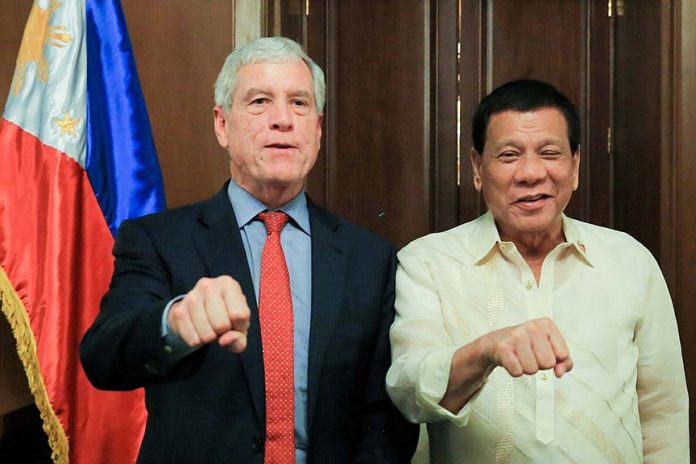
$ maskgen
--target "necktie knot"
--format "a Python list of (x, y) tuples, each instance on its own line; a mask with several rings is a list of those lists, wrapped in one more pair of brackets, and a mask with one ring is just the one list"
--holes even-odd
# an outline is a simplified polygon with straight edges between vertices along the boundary
[(281, 211), (276, 211), (272, 212), (265, 212), (259, 213), (259, 217), (264, 223), (267, 231), (267, 235), (280, 232), (288, 221), (289, 219), (288, 215)]

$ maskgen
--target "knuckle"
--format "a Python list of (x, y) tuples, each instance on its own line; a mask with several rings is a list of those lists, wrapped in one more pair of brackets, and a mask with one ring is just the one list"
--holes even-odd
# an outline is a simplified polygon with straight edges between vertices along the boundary
[(223, 320), (219, 321), (215, 321), (215, 322), (211, 324), (214, 332), (218, 334), (221, 334), (226, 332), (230, 330), (231, 328), (231, 324), (229, 320)]
[(251, 313), (249, 308), (245, 303), (244, 305), (241, 309), (241, 315), (243, 319), (248, 320), (250, 317)]
[(566, 358), (569, 356), (569, 352), (567, 348), (563, 347), (561, 347), (557, 349), (557, 356), (561, 358)]
[(521, 376), (524, 372), (522, 368), (519, 365), (515, 364), (509, 364), (503, 366), (512, 377), (517, 377)]
[(240, 307), (232, 308), (231, 312), (231, 316), (230, 318), (234, 321), (243, 321), (248, 320), (250, 316), (250, 312), (249, 308), (245, 306)]
[(240, 288), (239, 283), (234, 279), (230, 276), (226, 275), (223, 275), (218, 278), (220, 282), (225, 288), (233, 290), (239, 290)]
[(511, 341), (515, 344), (518, 344), (522, 342), (526, 339), (527, 339), (527, 334), (526, 330), (520, 328), (516, 328), (511, 332), (510, 337)]
[(201, 343), (200, 339), (196, 334), (192, 334), (192, 333), (187, 332), (180, 335), (186, 344), (192, 347), (199, 345)]
[(526, 322), (524, 326), (526, 330), (532, 333), (539, 331), (541, 327), (542, 328), (544, 324), (542, 323), (540, 319), (535, 319), (537, 320), (533, 320)]
[(200, 290), (205, 291), (209, 290), (213, 284), (212, 279), (206, 277), (202, 277), (204, 278), (199, 279), (196, 285)]
[(204, 343), (209, 343), (216, 339), (216, 336), (212, 332), (210, 333), (200, 334), (199, 336), (200, 340)]
[(505, 340), (503, 340), (496, 343), (495, 348), (496, 352), (497, 352), (503, 355), (512, 353), (512, 348), (509, 343)]
[(182, 305), (176, 305), (171, 307), (170, 312), (170, 316), (175, 322), (179, 323), (185, 320), (187, 316), (187, 312), (186, 308)]
[[(201, 300), (200, 296), (196, 290), (196, 288), (188, 293), (187, 294), (182, 301), (183, 302), (190, 307), (195, 307), (200, 305), (202, 300)], [(182, 306), (184, 305), (179, 305)]]
[(235, 343), (235, 350), (236, 352), (240, 352), (246, 349), (247, 343), (246, 336)]
[(495, 347), (497, 353), (499, 357), (504, 358), (508, 358), (515, 357), (515, 349), (514, 345), (506, 341), (500, 341)]

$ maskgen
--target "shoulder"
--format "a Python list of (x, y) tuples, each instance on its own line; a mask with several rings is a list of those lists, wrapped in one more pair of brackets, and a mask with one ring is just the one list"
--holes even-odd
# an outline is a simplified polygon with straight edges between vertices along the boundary
[(400, 250), (398, 256), (400, 261), (407, 260), (413, 258), (441, 257), (445, 259), (453, 258), (459, 260), (474, 256), (474, 252), (472, 248), (473, 238), (479, 236), (484, 233), (484, 218), (482, 216), (478, 218), (444, 231), (432, 233), (426, 235), (415, 239)]
[(609, 228), (570, 218), (566, 218), (569, 224), (577, 230), (579, 239), (589, 247), (593, 247), (605, 252), (609, 252), (613, 254), (628, 253), (645, 255), (650, 253), (645, 246), (629, 234), (625, 232)]
[(575, 239), (580, 246), (584, 247), (587, 255), (592, 263), (600, 268), (608, 269), (637, 277), (644, 274), (651, 274), (659, 272), (659, 265), (650, 250), (632, 236), (625, 232), (573, 219), (566, 218), (575, 230), (577, 235)]
[(164, 238), (169, 235), (175, 235), (181, 237), (186, 236), (206, 223), (211, 223), (225, 217), (233, 216), (233, 210), (226, 193), (226, 188), (224, 188), (211, 198), (201, 201), (132, 219), (124, 221), (121, 225), (117, 234), (117, 238), (135, 231), (140, 231), (157, 238)]

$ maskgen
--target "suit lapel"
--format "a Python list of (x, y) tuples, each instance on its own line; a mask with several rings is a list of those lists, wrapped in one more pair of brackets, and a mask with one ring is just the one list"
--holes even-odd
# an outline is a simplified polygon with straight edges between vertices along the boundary
[(339, 225), (337, 218), (320, 209), (308, 201), (310, 217), (312, 240), (312, 300), (308, 368), (308, 430), (312, 431), (312, 423), (317, 401), (319, 381), (324, 358), (332, 335), (342, 308), (344, 286), (348, 255), (348, 244), (339, 238), (337, 232)]
[(200, 233), (194, 236), (195, 245), (208, 271), (210, 276), (229, 275), (239, 283), (246, 297), (251, 314), (247, 340), (247, 348), (239, 355), (244, 368), (259, 423), (263, 424), (265, 420), (264, 380), (260, 328), (256, 298), (248, 263), (241, 236), (234, 212), (227, 196), (227, 183), (222, 190), (202, 207), (199, 219), (205, 227)]

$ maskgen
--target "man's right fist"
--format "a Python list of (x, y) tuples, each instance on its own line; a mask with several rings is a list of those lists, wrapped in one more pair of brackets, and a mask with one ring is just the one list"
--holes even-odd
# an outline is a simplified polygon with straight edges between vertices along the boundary
[(215, 278), (201, 278), (182, 300), (177, 302), (172, 305), (168, 314), (168, 322), (173, 331), (191, 347), (197, 347), (217, 340), (219, 345), (237, 353), (242, 351), (246, 348), (250, 314), (246, 299), (238, 283), (229, 276), (220, 276)]
[(483, 351), (490, 363), (504, 367), (512, 377), (518, 377), (524, 374), (534, 374), (541, 369), (554, 369), (555, 375), (559, 378), (564, 374), (572, 369), (573, 365), (566, 342), (554, 322), (548, 318), (541, 318), (526, 322), (516, 326), (505, 328), (488, 333), (479, 340), (483, 347)]

